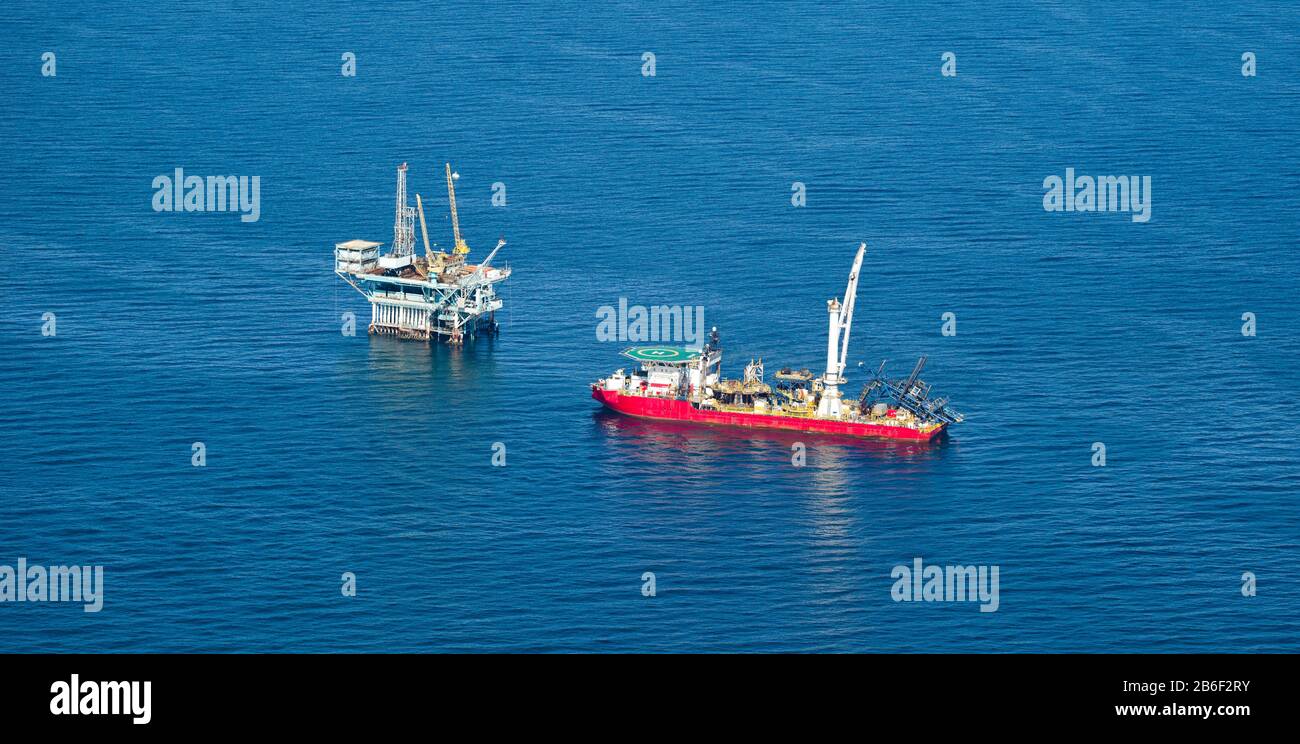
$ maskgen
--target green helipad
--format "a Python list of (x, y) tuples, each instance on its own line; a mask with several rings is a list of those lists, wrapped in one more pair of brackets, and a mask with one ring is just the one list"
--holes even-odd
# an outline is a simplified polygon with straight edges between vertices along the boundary
[(664, 346), (631, 347), (621, 353), (625, 356), (638, 362), (668, 364), (679, 364), (689, 362), (698, 359), (701, 355), (700, 351), (682, 347)]

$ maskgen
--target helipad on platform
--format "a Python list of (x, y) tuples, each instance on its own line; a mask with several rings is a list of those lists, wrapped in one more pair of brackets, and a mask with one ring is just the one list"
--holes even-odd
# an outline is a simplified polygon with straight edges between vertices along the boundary
[(698, 359), (701, 355), (700, 351), (682, 347), (666, 346), (648, 346), (646, 347), (633, 347), (621, 352), (626, 357), (639, 362), (669, 364), (677, 364), (686, 363)]

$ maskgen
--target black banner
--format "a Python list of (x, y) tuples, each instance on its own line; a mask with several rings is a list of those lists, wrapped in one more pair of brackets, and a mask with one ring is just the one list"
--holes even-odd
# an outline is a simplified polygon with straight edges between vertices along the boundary
[(1041, 725), (1129, 730), (1213, 728), (1224, 733), (1259, 724), (1285, 724), (1295, 703), (1291, 656), (1066, 656), (1016, 655), (775, 657), (579, 656), (557, 657), (368, 655), (305, 656), (291, 655), (52, 655), (3, 657), (0, 679), (0, 720), (51, 733), (104, 730), (236, 732), (282, 729), (338, 733), (398, 725), (425, 726), (474, 721), (480, 726), (547, 721), (571, 724), (614, 713), (652, 728), (680, 716), (737, 717), (737, 722), (896, 723), (926, 731), (1042, 731)]

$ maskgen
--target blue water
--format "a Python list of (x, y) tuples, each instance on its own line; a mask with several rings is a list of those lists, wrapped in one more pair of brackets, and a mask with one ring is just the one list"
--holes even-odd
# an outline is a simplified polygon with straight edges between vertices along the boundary
[[(0, 10), (7, 43), (0, 48), (0, 237), (3, 272), (0, 378), (0, 564), (103, 564), (105, 607), (96, 614), (68, 604), (0, 604), (0, 651), (1243, 651), (1300, 649), (1300, 472), (1296, 452), (1299, 83), (1294, 66), (1300, 9), (1197, 3), (835, 5), (801, 3), (720, 13), (689, 4), (611, 4), (579, 9), (417, 3), (382, 12), (357, 3), (106, 7), (23, 3)], [(729, 373), (759, 354), (770, 366), (816, 366), (825, 350), (825, 299), (840, 294), (858, 241), (870, 244), (853, 332), (849, 391), (884, 357), (898, 375), (928, 353), (927, 379), (969, 417), (934, 447), (652, 424), (598, 411), (586, 383), (620, 365), (619, 343), (596, 340), (596, 308), (619, 303), (700, 305), (723, 334)], [(351, 238), (390, 240), (395, 165), (409, 160), (436, 241), (450, 242), (441, 169), (447, 159), (459, 170), (460, 221), (478, 258), (503, 234), (511, 267), (500, 336), (459, 350), (338, 332), (344, 311), (369, 318), (364, 300), (331, 273), (332, 244)], [(154, 213), (152, 179), (179, 166), (191, 174), (260, 175), (261, 219), (246, 224), (234, 213)], [(1043, 179), (1069, 167), (1083, 174), (1152, 176), (1152, 218), (1043, 211)], [(920, 556), (928, 563), (999, 565), (1000, 605), (892, 602), (890, 569)], [(956, 52), (958, 77), (940, 76), (942, 52)], [(40, 76), (42, 52), (56, 52), (57, 76)], [(1258, 76), (1242, 77), (1243, 51), (1257, 53)], [(807, 184), (807, 207), (791, 206), (792, 182)], [(342, 572), (356, 573), (357, 597), (340, 595)], [(191, 466), (191, 444), (206, 444), (207, 467)], [(957, 336), (940, 335), (943, 313), (956, 313)], [(656, 53), (656, 76), (641, 76), (643, 51)], [(346, 51), (357, 54), (356, 77), (339, 74)], [(507, 184), (507, 207), (489, 202), (496, 181)], [(1242, 336), (1242, 313), (1256, 314), (1258, 335)], [(807, 467), (790, 464), (794, 443), (807, 445)], [(1093, 442), (1106, 444), (1106, 467), (1091, 465)], [(507, 466), (492, 467), (493, 443), (506, 444)], [(645, 571), (655, 572), (657, 597), (641, 595)], [(1257, 597), (1240, 592), (1246, 571), (1257, 575)], [(55, 313), (57, 336), (41, 335), (45, 312)]]

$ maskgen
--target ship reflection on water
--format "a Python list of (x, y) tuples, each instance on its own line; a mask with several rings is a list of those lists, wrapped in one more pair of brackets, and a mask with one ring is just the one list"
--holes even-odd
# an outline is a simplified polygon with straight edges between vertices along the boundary
[[(859, 602), (862, 590), (861, 575), (882, 535), (881, 523), (889, 523), (932, 497), (935, 472), (945, 469), (954, 453), (945, 433), (927, 442), (850, 437), (807, 432), (715, 426), (635, 418), (602, 408), (592, 411), (593, 431), (602, 451), (605, 483), (633, 517), (640, 540), (656, 546), (661, 539), (671, 546), (706, 535), (729, 545), (746, 545), (772, 551), (800, 567), (802, 586), (831, 604)], [(798, 468), (792, 458), (802, 450), (805, 465)], [(618, 487), (627, 481), (637, 484), (631, 491)], [(647, 535), (646, 524), (658, 525)]]

